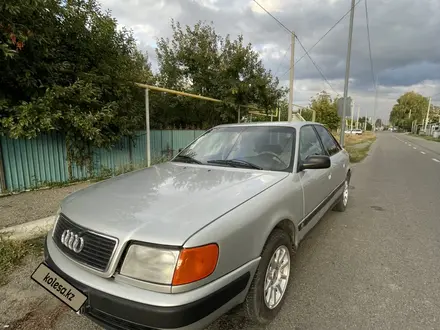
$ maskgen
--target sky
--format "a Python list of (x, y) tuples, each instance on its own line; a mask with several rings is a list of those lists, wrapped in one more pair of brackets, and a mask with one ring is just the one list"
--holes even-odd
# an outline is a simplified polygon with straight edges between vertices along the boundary
[[(440, 105), (440, 0), (367, 0), (374, 74), (378, 82), (377, 117), (387, 121), (393, 105), (400, 95), (408, 91), (414, 91), (426, 96), (433, 96), (433, 104)], [(109, 9), (120, 25), (127, 27), (133, 31), (141, 49), (148, 52), (153, 68), (157, 67), (154, 49), (158, 37), (171, 37), (171, 18), (183, 24), (192, 26), (199, 20), (213, 23), (217, 33), (234, 37), (242, 33), (246, 42), (251, 42), (260, 55), (266, 68), (271, 69), (279, 78), (282, 85), (289, 86), (290, 34), (252, 0), (100, 0), (103, 9)], [(310, 59), (306, 56), (295, 65), (294, 104), (305, 106), (316, 93), (325, 90), (334, 96), (343, 94), (348, 38), (349, 14), (309, 53), (330, 84), (325, 81)], [(337, 21), (350, 10), (351, 0), (256, 0), (266, 9), (296, 34), (306, 49), (310, 49)], [(369, 54), (367, 31), (365, 0), (360, 0), (355, 9), (350, 75), (349, 94), (354, 100), (355, 117), (359, 109), (361, 116), (372, 116), (375, 98), (375, 92)], [(295, 61), (303, 56), (304, 52), (297, 40), (295, 47)]]

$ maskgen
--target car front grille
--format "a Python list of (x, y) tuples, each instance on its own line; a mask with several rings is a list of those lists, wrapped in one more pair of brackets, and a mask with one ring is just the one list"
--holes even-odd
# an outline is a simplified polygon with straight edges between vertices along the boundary
[[(117, 244), (117, 239), (101, 235), (93, 232), (83, 227), (76, 224), (67, 218), (65, 215), (61, 214), (56, 224), (53, 236), (55, 243), (62, 252), (72, 259), (84, 265), (99, 271), (104, 272), (106, 271)], [(67, 230), (83, 239), (84, 244), (81, 251), (77, 252), (61, 243), (61, 237)]]
[(154, 330), (153, 328), (137, 324), (108, 314), (92, 308), (88, 308), (85, 313), (85, 315), (97, 323), (103, 326), (107, 329), (124, 330)]

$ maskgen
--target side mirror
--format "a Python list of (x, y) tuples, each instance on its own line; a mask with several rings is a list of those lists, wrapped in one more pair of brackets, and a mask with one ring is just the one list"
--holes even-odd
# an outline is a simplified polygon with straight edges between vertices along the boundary
[(330, 168), (331, 166), (331, 161), (329, 156), (323, 155), (314, 155), (306, 158), (306, 160), (301, 163), (299, 169), (300, 171), (308, 169), (323, 169)]

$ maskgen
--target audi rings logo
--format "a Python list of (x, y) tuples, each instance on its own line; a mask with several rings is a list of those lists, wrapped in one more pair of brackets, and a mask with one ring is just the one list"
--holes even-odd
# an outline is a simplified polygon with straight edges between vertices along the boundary
[(69, 230), (64, 230), (61, 237), (61, 243), (71, 250), (77, 253), (81, 252), (84, 246), (84, 239), (77, 234)]

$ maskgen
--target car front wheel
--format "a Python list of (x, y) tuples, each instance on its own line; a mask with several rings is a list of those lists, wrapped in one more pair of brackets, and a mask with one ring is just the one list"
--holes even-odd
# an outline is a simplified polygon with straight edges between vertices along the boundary
[(291, 261), (292, 261), (294, 254), (291, 238), (285, 231), (276, 228), (269, 237), (262, 252), (260, 264), (256, 272), (244, 304), (244, 308), (247, 316), (251, 321), (261, 324), (268, 323), (275, 318), (284, 303), (289, 286)]
[(342, 194), (340, 199), (333, 209), (334, 211), (343, 212), (345, 211), (348, 203), (349, 193), (349, 177), (347, 177), (344, 183), (344, 186)]

